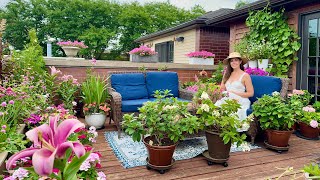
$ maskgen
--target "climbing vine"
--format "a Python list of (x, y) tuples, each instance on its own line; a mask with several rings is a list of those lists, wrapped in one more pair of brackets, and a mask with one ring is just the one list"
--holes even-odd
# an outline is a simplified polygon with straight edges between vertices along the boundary
[(250, 11), (249, 16), (246, 20), (246, 24), (250, 30), (246, 35), (247, 39), (252, 42), (267, 42), (271, 44), (270, 54), (271, 60), (272, 58), (273, 67), (271, 71), (275, 76), (282, 77), (287, 76), (289, 68), (293, 61), (298, 60), (296, 53), (300, 49), (301, 45), (298, 41), (300, 38), (294, 30), (290, 28), (284, 16), (284, 9), (277, 12), (272, 12), (270, 7), (268, 6), (262, 10), (251, 12)]

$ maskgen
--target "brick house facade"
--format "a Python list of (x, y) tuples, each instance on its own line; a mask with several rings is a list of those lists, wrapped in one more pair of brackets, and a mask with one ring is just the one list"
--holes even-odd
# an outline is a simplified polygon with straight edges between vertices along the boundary
[(197, 50), (203, 50), (207, 51), (212, 52), (215, 54), (215, 64), (220, 61), (221, 61), (227, 57), (229, 53), (229, 36), (230, 38), (229, 28), (223, 28), (205, 27), (201, 27), (200, 30), (199, 45), (199, 49)]

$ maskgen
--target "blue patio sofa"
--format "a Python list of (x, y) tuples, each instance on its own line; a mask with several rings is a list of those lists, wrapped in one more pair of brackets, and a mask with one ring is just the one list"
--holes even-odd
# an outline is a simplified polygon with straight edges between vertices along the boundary
[[(248, 99), (251, 101), (251, 105), (259, 98), (260, 98), (264, 95), (270, 95), (274, 92), (276, 91), (280, 93), (280, 95), (284, 98), (286, 98), (288, 90), (289, 82), (290, 80), (287, 78), (279, 78), (271, 76), (261, 76), (251, 75), (251, 78), (254, 89), (254, 96)], [(248, 129), (247, 134), (251, 136), (251, 142), (254, 143), (255, 138), (258, 133), (259, 133), (260, 129), (259, 123), (257, 117), (253, 122), (251, 122), (249, 130)], [(252, 105), (251, 108), (247, 110), (247, 115), (251, 114), (252, 112)]]
[(192, 101), (193, 93), (179, 88), (179, 84), (178, 75), (176, 72), (170, 72), (152, 71), (144, 73), (140, 71), (115, 71), (113, 72), (109, 72), (109, 88), (110, 100), (112, 112), (111, 113), (111, 118), (115, 123), (117, 127), (119, 137), (121, 132), (121, 126), (122, 118), (124, 113), (129, 113), (138, 112), (138, 108), (142, 106), (144, 102), (153, 101), (156, 99), (153, 95), (155, 90), (163, 90), (168, 89), (172, 95), (182, 101)]

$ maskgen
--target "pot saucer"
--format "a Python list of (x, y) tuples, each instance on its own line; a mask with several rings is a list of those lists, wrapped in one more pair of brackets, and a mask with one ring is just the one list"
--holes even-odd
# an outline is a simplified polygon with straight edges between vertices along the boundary
[(308, 140), (319, 140), (320, 139), (319, 136), (315, 138), (309, 138), (304, 136), (299, 132), (301, 131), (296, 131), (296, 133), (295, 133), (297, 137)]
[(213, 165), (213, 163), (216, 163), (221, 164), (225, 167), (229, 166), (228, 165), (227, 160), (228, 162), (229, 157), (226, 159), (218, 159), (212, 158), (209, 154), (208, 150), (205, 151), (201, 154), (204, 156), (208, 163), (208, 165)]
[(159, 166), (153, 165), (149, 163), (148, 156), (146, 159), (147, 164), (146, 166), (149, 171), (151, 169), (158, 170), (160, 174), (164, 174), (165, 172), (165, 170), (167, 170), (171, 168), (174, 164), (175, 163), (175, 159), (173, 157), (171, 163), (171, 164), (167, 166)]
[(266, 141), (264, 141), (264, 143), (267, 149), (268, 148), (274, 150), (275, 150), (279, 153), (282, 153), (282, 151), (288, 151), (289, 150), (289, 146), (291, 145), (289, 145), (285, 147), (280, 147), (271, 145)]

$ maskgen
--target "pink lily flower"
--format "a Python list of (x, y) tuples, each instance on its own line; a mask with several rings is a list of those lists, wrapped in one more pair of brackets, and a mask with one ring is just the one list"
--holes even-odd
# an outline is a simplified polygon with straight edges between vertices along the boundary
[(55, 66), (49, 66), (50, 70), (51, 70), (51, 74), (52, 76), (56, 75), (61, 74), (61, 71), (56, 69)]
[(26, 157), (32, 156), (32, 164), (36, 173), (42, 176), (47, 176), (53, 172), (53, 168), (55, 157), (60, 159), (64, 158), (67, 149), (71, 148), (77, 157), (82, 157), (85, 153), (85, 149), (83, 145), (79, 142), (75, 142), (67, 141), (68, 136), (76, 130), (76, 129), (85, 127), (85, 125), (76, 119), (69, 119), (65, 120), (58, 125), (59, 116), (51, 116), (49, 119), (49, 124), (44, 124), (31, 130), (26, 133), (27, 138), (33, 142), (33, 147), (28, 148), (21, 151), (11, 156), (7, 162), (6, 167), (8, 171), (17, 160)]

